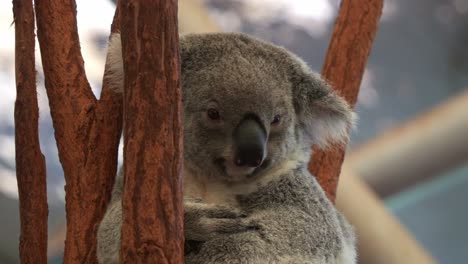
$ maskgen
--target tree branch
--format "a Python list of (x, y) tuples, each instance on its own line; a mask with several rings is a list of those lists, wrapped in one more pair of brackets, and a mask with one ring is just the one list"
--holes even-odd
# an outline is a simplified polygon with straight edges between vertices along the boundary
[[(383, 0), (343, 0), (340, 5), (339, 13), (335, 25), (322, 70), (322, 76), (347, 100), (350, 105), (354, 106), (357, 98), (361, 81), (364, 71), (366, 63), (377, 28), (383, 5)], [(345, 152), (345, 146), (340, 146), (328, 151), (314, 151), (313, 157), (309, 165), (309, 170), (315, 175), (330, 199), (334, 202), (340, 172)]]
[(122, 43), (125, 77), (124, 102), (124, 179), (122, 240), (120, 256), (121, 263), (183, 263), (183, 217), (181, 169), (182, 165), (181, 95), (179, 84), (179, 60), (177, 18), (177, 0), (171, 0), (128, 0), (120, 4), (122, 15)]
[(15, 104), (15, 136), (16, 158), (16, 168), (19, 197), (21, 230), (19, 250), (21, 263), (47, 263), (47, 219), (48, 215), (46, 181), (45, 159), (40, 150), (38, 131), (38, 109), (36, 85), (35, 55), (34, 14), (31, 0), (13, 0), (13, 7), (15, 26), (15, 63), (17, 98)]
[[(38, 35), (45, 77), (45, 81), (60, 159), (64, 172), (66, 183), (67, 237), (65, 243), (64, 263), (96, 263), (96, 239), (97, 225), (102, 218), (109, 200), (113, 181), (116, 173), (118, 146), (122, 124), (122, 97), (108, 89), (104, 82), (101, 100), (97, 101), (92, 92), (85, 75), (83, 60), (81, 55), (76, 22), (76, 6), (75, 1), (43, 0), (36, 0), (35, 5), (38, 30)], [(119, 20), (117, 15), (113, 20)]]

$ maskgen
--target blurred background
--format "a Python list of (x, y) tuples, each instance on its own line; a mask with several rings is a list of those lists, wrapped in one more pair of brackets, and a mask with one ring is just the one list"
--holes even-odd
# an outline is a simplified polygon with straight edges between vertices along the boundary
[[(359, 239), (360, 263), (466, 263), (468, 256), (468, 148), (468, 0), (384, 0), (384, 9), (362, 82), (356, 109), (360, 119), (350, 141), (338, 194), (338, 206), (356, 227)], [(316, 71), (320, 71), (340, 1), (335, 0), (179, 0), (180, 32), (234, 31), (245, 32), (285, 47), (298, 54)], [(19, 216), (17, 186), (15, 172), (14, 126), (13, 114), (16, 93), (14, 74), (14, 31), (11, 1), (0, 1), (0, 263), (18, 263)], [(49, 249), (50, 263), (61, 263), (65, 222), (64, 201), (64, 179), (58, 157), (43, 79), (39, 50), (37, 46), (38, 93), (40, 110), (40, 143), (47, 162), (49, 217)], [(79, 34), (88, 78), (95, 93), (99, 95), (103, 71), (107, 39), (115, 7), (111, 0), (77, 1)], [(421, 261), (408, 262), (412, 255)], [(407, 261), (397, 262), (398, 257)]]

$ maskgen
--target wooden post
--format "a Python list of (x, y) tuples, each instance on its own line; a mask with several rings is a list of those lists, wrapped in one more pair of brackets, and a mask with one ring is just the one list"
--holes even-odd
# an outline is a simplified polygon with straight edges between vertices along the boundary
[(32, 263), (47, 264), (47, 219), (48, 213), (46, 183), (45, 159), (40, 150), (38, 131), (38, 108), (36, 86), (35, 53), (34, 16), (32, 0), (13, 0), (13, 7), (15, 26), (15, 67), (17, 96), (15, 104), (15, 126), (16, 170), (19, 195), (20, 215), (20, 243), (19, 247), (20, 257), (20, 263)]
[[(340, 5), (339, 13), (337, 17), (321, 74), (347, 101), (352, 107), (355, 104), (366, 63), (377, 28), (383, 5), (383, 0), (343, 0)], [(327, 194), (330, 200), (334, 201), (340, 172), (345, 152), (345, 144), (328, 151), (323, 151), (315, 150), (312, 158), (309, 164), (309, 169), (319, 182)]]
[(181, 170), (182, 164), (181, 95), (179, 84), (179, 55), (177, 21), (177, 0), (129, 0), (120, 2), (122, 16), (121, 33), (125, 76), (124, 101), (124, 175), (122, 239), (120, 257), (121, 263), (183, 263), (183, 215)]
[(104, 83), (100, 99), (98, 101), (92, 92), (85, 75), (83, 60), (81, 54), (76, 22), (76, 6), (75, 1), (43, 0), (35, 0), (35, 6), (39, 41), (45, 78), (45, 84), (49, 101), (60, 161), (64, 170), (66, 184), (65, 188), (66, 194), (67, 230), (63, 263), (96, 263), (96, 239), (97, 225), (102, 218), (110, 195), (117, 167), (117, 155), (122, 123), (122, 96), (108, 89), (108, 85)]

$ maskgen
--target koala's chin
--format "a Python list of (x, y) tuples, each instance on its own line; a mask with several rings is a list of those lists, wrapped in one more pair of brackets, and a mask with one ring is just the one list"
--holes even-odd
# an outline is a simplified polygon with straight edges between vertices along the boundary
[(234, 180), (239, 179), (243, 179), (248, 177), (253, 174), (256, 168), (252, 167), (242, 167), (230, 166), (226, 166), (226, 174), (231, 178)]
[(261, 169), (260, 167), (240, 167), (233, 165), (227, 165), (225, 169), (225, 173), (227, 178), (227, 181), (232, 182), (243, 182), (251, 180), (256, 177)]
[(255, 167), (240, 166), (236, 166), (235, 164), (227, 162), (223, 162), (222, 164), (218, 163), (218, 173), (214, 173), (213, 176), (219, 180), (222, 181), (234, 183), (237, 182), (241, 182), (253, 177), (255, 173), (257, 168)]
[(236, 183), (250, 181), (257, 179), (259, 176), (263, 175), (263, 172), (268, 168), (270, 163), (268, 159), (265, 159), (260, 165), (256, 167), (242, 166), (238, 166), (233, 163), (225, 163), (222, 168), (225, 180), (225, 181), (230, 182)]

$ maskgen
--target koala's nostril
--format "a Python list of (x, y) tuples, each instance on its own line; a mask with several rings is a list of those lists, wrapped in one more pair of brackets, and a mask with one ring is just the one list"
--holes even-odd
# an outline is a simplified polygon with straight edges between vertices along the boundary
[(261, 158), (254, 160), (250, 162), (247, 162), (246, 160), (239, 158), (238, 157), (235, 161), (235, 165), (238, 166), (243, 166), (258, 167), (262, 164), (262, 160)]
[(245, 146), (238, 148), (238, 150), (236, 154), (235, 161), (234, 161), (237, 166), (241, 166), (258, 167), (262, 164), (264, 154), (263, 152), (263, 148), (260, 147), (262, 146), (255, 146), (249, 145), (251, 146)]
[(235, 164), (238, 166), (244, 166), (245, 164), (244, 160), (243, 160), (240, 158), (236, 158), (235, 160)]
[(261, 159), (257, 159), (254, 163), (253, 165), (256, 167), (260, 166), (262, 162), (262, 160)]

